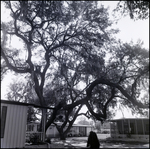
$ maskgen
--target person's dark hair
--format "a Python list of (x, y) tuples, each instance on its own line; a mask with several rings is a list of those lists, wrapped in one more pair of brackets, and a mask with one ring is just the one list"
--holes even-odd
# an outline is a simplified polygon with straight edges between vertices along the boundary
[(89, 135), (87, 143), (87, 147), (91, 146), (90, 147), (90, 149), (98, 149), (100, 145), (98, 138), (95, 132), (91, 131)]

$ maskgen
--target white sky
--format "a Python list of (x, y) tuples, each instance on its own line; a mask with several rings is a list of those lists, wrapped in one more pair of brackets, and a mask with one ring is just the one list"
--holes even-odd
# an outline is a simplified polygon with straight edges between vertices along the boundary
[[(129, 42), (132, 40), (135, 44), (139, 38), (144, 43), (143, 47), (149, 50), (149, 19), (145, 20), (136, 20), (138, 21), (131, 20), (129, 16), (126, 17), (123, 17), (119, 20), (117, 24), (114, 24), (113, 28), (117, 28), (121, 31), (116, 35), (117, 38), (122, 40), (124, 42)], [(3, 99), (7, 100), (5, 97), (6, 91), (8, 86), (12, 79), (12, 74), (8, 74), (1, 83), (1, 99)], [(103, 5), (107, 7), (109, 6), (110, 8), (110, 17), (111, 19), (113, 14), (112, 10), (116, 7), (117, 1), (103, 1)], [(9, 20), (9, 16), (6, 10), (2, 4), (1, 5), (1, 20), (6, 22)], [(128, 111), (124, 111), (124, 117), (132, 117), (132, 114)], [(123, 117), (122, 113), (118, 111), (116, 117), (114, 118), (119, 118)], [(83, 113), (85, 110), (85, 108), (83, 108), (82, 111)], [(13, 44), (17, 44), (19, 43), (15, 43)]]

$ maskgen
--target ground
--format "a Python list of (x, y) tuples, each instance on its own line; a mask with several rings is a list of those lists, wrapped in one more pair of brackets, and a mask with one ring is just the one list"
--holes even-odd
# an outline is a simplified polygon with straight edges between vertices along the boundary
[[(149, 148), (149, 143), (135, 142), (131, 142), (127, 141), (129, 142), (119, 141), (121, 142), (114, 141), (110, 141), (110, 134), (98, 134), (98, 137), (100, 141), (100, 148)], [(69, 149), (69, 147), (76, 148), (86, 148), (87, 138), (88, 137), (72, 137), (68, 138), (64, 141), (59, 141), (61, 140), (54, 138), (56, 139), (52, 138), (52, 140), (51, 140), (52, 142), (51, 147), (54, 148), (68, 147)]]
[[(97, 134), (98, 137), (100, 141), (100, 148), (149, 148), (149, 143), (138, 142), (132, 141), (132, 142), (127, 141), (125, 142), (124, 140), (117, 142), (119, 141), (114, 141), (110, 140), (110, 134)], [(49, 148), (86, 148), (87, 140), (88, 137), (69, 137), (64, 141), (59, 140), (61, 139), (56, 138), (52, 138), (51, 141), (51, 145), (50, 143)], [(24, 148), (42, 148), (42, 146), (38, 146), (38, 145), (34, 147), (29, 146), (27, 147)], [(43, 148), (45, 148), (48, 146), (43, 146)]]

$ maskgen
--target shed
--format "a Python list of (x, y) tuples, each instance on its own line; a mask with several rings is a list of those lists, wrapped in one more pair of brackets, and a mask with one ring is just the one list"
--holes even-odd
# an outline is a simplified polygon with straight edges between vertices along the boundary
[(28, 108), (26, 104), (21, 103), (12, 101), (2, 100), (1, 101), (1, 148), (9, 148), (24, 147), (25, 143), (26, 126), (27, 118), (27, 108)]
[(121, 118), (123, 119), (119, 119), (111, 120), (111, 137), (117, 139), (123, 138), (127, 138), (144, 141), (149, 141), (149, 118)]

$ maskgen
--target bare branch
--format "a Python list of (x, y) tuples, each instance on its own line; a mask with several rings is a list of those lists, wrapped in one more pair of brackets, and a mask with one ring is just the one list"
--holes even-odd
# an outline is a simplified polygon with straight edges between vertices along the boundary
[(4, 52), (2, 46), (1, 48), (1, 54), (4, 59), (6, 63), (8, 68), (18, 73), (30, 73), (31, 69), (30, 71), (30, 68), (26, 67), (16, 67), (11, 64), (8, 59)]

